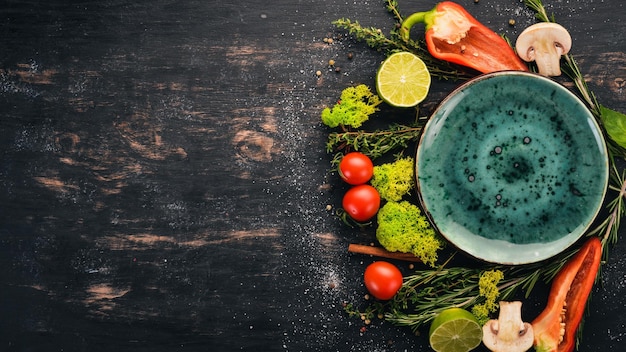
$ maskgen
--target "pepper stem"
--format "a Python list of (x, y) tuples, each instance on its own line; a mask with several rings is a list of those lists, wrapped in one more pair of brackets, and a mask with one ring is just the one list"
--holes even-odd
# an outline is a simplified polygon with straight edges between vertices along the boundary
[(402, 39), (406, 42), (408, 42), (410, 38), (410, 31), (413, 26), (418, 23), (424, 23), (427, 12), (418, 12), (411, 15), (403, 20), (400, 29), (400, 35)]
[(426, 26), (429, 27), (429, 23), (433, 20), (430, 19), (433, 14), (437, 11), (436, 7), (431, 10), (423, 12), (417, 12), (412, 14), (403, 20), (399, 31), (400, 33), (400, 37), (406, 42), (408, 42), (410, 38), (410, 31), (413, 26), (418, 23), (426, 23)]

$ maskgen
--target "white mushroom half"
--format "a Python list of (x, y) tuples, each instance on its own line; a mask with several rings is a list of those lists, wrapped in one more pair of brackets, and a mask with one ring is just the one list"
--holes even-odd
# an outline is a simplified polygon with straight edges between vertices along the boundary
[(557, 76), (561, 75), (560, 62), (561, 56), (567, 54), (571, 48), (572, 42), (571, 36), (565, 28), (558, 24), (545, 22), (532, 25), (524, 30), (517, 39), (516, 44), (516, 50), (521, 59), (527, 62), (535, 61), (538, 68), (539, 74), (546, 76)]
[(500, 310), (498, 320), (489, 320), (483, 327), (483, 342), (488, 349), (495, 352), (523, 352), (528, 350), (532, 347), (534, 340), (533, 328), (531, 324), (523, 321), (521, 315), (521, 310), (522, 302), (518, 301), (511, 302), (503, 301), (499, 301)]

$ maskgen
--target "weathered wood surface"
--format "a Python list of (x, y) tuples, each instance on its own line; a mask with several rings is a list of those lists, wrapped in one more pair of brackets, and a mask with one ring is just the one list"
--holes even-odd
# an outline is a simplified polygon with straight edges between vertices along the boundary
[[(326, 130), (318, 121), (321, 108), (334, 102), (341, 90), (351, 83), (373, 84), (375, 69), (383, 56), (350, 39), (331, 25), (332, 20), (346, 16), (369, 26), (388, 28), (393, 22), (380, 1), (195, 1), (7, 1), (0, 5), (0, 285), (0, 350), (13, 351), (171, 351), (175, 350), (322, 351), (381, 351), (426, 350), (426, 338), (413, 336), (409, 330), (375, 322), (362, 334), (360, 321), (347, 317), (340, 308), (343, 301), (359, 301), (364, 293), (360, 275), (371, 259), (346, 253), (348, 242), (371, 242), (371, 233), (360, 233), (343, 225), (325, 207), (338, 205), (343, 190), (335, 174), (329, 173), (329, 158), (324, 149)], [(575, 55), (590, 85), (604, 105), (626, 112), (625, 4), (621, 1), (545, 1), (548, 7), (573, 34)], [(603, 272), (603, 283), (594, 290), (581, 347), (583, 351), (621, 351), (626, 331), (626, 243), (622, 240), (613, 250)], [(533, 15), (517, 0), (458, 1), (493, 29), (515, 38), (521, 29), (534, 22)], [(433, 107), (455, 84), (437, 82), (425, 107)], [(400, 1), (404, 13), (432, 8), (436, 1)], [(335, 74), (326, 65), (333, 58), (343, 71)], [(540, 310), (544, 302), (539, 298), (533, 309)], [(323, 42), (324, 37), (334, 37), (333, 45)]]

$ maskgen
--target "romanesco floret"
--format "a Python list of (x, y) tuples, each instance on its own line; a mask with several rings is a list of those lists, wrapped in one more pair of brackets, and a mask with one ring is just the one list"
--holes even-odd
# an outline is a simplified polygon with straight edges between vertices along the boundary
[(373, 93), (368, 86), (363, 84), (353, 87), (348, 87), (343, 90), (341, 96), (340, 101), (331, 108), (326, 107), (321, 113), (322, 122), (326, 125), (333, 128), (340, 125), (349, 126), (356, 128), (360, 127), (364, 122), (368, 120), (370, 115), (379, 110), (377, 107), (382, 101), (377, 95)]
[(377, 189), (382, 199), (390, 201), (399, 201), (412, 190), (414, 183), (414, 160), (412, 157), (398, 158), (395, 162), (378, 165), (374, 167), (371, 182), (372, 186)]
[(498, 283), (504, 278), (503, 272), (499, 270), (489, 270), (481, 273), (478, 284), (479, 290), (479, 296), (484, 297), (485, 301), (482, 303), (477, 304), (472, 307), (472, 312), (476, 317), (481, 325), (483, 325), (490, 319), (489, 315), (497, 310), (498, 306), (497, 302), (499, 297)]
[(417, 206), (407, 201), (395, 202), (389, 200), (379, 211), (377, 217), (378, 226), (376, 232), (376, 236), (380, 244), (386, 249), (393, 252), (411, 253), (419, 257), (422, 262), (434, 268), (437, 259), (438, 251), (443, 248), (445, 243), (430, 225), (427, 219), (421, 212)]

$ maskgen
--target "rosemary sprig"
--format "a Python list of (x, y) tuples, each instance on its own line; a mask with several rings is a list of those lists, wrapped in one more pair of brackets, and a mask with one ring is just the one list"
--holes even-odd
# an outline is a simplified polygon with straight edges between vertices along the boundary
[(543, 22), (556, 22), (553, 14), (550, 18), (542, 2), (542, 0), (525, 0), (524, 2), (527, 7), (535, 12), (535, 18)]
[(442, 311), (451, 307), (468, 308), (480, 300), (478, 283), (481, 270), (458, 267), (442, 268), (436, 270), (420, 270), (405, 278), (404, 284), (390, 305), (388, 311), (384, 313), (385, 320), (400, 326), (408, 326), (414, 331), (431, 321)]
[[(418, 270), (405, 278), (402, 286), (392, 301), (383, 302), (375, 302), (360, 311), (351, 304), (343, 308), (351, 315), (359, 315), (367, 321), (377, 317), (399, 326), (408, 326), (415, 332), (422, 326), (428, 323), (442, 311), (451, 307), (457, 307), (466, 308), (481, 301), (479, 290), (479, 280), (482, 270), (476, 268), (454, 267), (446, 267), (454, 255), (436, 270)], [(508, 282), (501, 285), (506, 286)]]
[[(617, 192), (616, 197), (608, 202), (607, 207), (609, 214), (607, 218), (594, 228), (588, 231), (588, 236), (597, 235), (601, 237), (603, 245), (603, 256), (605, 260), (608, 259), (609, 247), (617, 242), (621, 216), (626, 215), (626, 210), (623, 200), (625, 195), (626, 179), (624, 174), (619, 171), (616, 165), (616, 159), (625, 157), (626, 153), (622, 147), (613, 142), (611, 138), (604, 131), (604, 138), (606, 142), (609, 156), (609, 180), (608, 187), (609, 191)], [(602, 125), (601, 108), (595, 96), (588, 86), (573, 56), (568, 54), (563, 65), (563, 70), (574, 83), (578, 91), (583, 99), (587, 104), (599, 125)], [(540, 2), (540, 0), (531, 0), (535, 2)]]
[(607, 261), (610, 247), (618, 242), (619, 232), (618, 233), (621, 223), (621, 219), (626, 212), (626, 205), (624, 201), (626, 194), (626, 175), (625, 171), (620, 172), (613, 162), (610, 168), (609, 183), (608, 187), (610, 191), (618, 193), (615, 197), (607, 202), (606, 207), (609, 213), (607, 217), (603, 220), (593, 229), (588, 232), (587, 236), (600, 236), (603, 246), (603, 259)]

